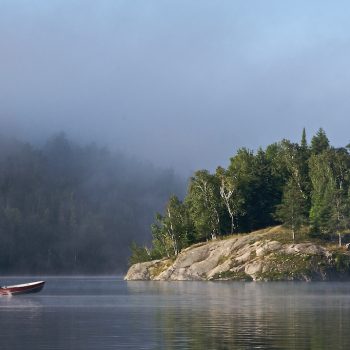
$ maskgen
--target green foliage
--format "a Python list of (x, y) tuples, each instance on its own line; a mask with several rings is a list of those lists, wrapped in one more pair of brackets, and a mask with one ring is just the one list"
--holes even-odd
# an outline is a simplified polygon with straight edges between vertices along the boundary
[(153, 257), (152, 256), (150, 253), (149, 249), (147, 249), (147, 247), (137, 245), (137, 243), (133, 242), (132, 241), (131, 248), (131, 255), (129, 259), (129, 265), (132, 265), (138, 263), (144, 262), (152, 260)]
[(340, 252), (334, 252), (332, 257), (335, 263), (336, 270), (339, 272), (348, 272), (349, 274), (350, 264), (350, 256), (348, 255), (346, 255)]
[(175, 196), (171, 196), (167, 204), (165, 211), (165, 215), (157, 214), (156, 221), (152, 226), (153, 244), (154, 250), (159, 255), (169, 257), (175, 255), (175, 256), (184, 248), (194, 242), (193, 234), (194, 228), (188, 210), (187, 205), (183, 203)]
[(308, 149), (306, 134), (306, 132), (305, 128), (303, 128), (302, 135), (301, 143), (300, 145), (301, 149), (306, 150)]
[(240, 187), (239, 180), (235, 173), (228, 171), (221, 167), (218, 167), (216, 171), (216, 177), (218, 178), (220, 185), (220, 194), (222, 202), (225, 204), (227, 212), (230, 218), (231, 223), (230, 228), (230, 235), (237, 229), (238, 224), (237, 222), (239, 215), (244, 215), (244, 211), (243, 207), (244, 203), (244, 198), (242, 195)]
[(241, 207), (236, 219), (237, 223), (237, 231), (250, 231), (275, 224), (273, 216), (276, 205), (280, 202), (282, 190), (283, 181), (277, 169), (279, 165), (274, 160), (274, 156), (279, 151), (270, 147), (265, 153), (261, 148), (255, 156), (253, 152), (243, 148), (238, 151), (235, 157), (231, 158), (230, 164), (228, 168), (229, 173), (236, 178), (238, 192), (240, 196)]
[(310, 212), (310, 219), (313, 231), (328, 232), (330, 218), (331, 214), (331, 209), (332, 195), (335, 188), (334, 178), (332, 173), (332, 169), (330, 165), (332, 160), (328, 151), (320, 154), (313, 154), (309, 160), (310, 168), (310, 176), (312, 184), (312, 206)]
[(311, 141), (311, 147), (308, 146), (305, 129), (303, 129), (300, 144), (285, 140), (270, 145), (264, 150), (260, 148), (256, 153), (243, 147), (231, 158), (228, 168), (218, 167), (214, 175), (205, 170), (197, 171), (190, 180), (188, 191), (183, 204), (174, 199), (170, 199), (164, 216), (159, 215), (152, 228), (154, 243), (154, 250), (164, 257), (178, 254), (182, 249), (192, 243), (199, 242), (236, 232), (248, 232), (281, 223), (292, 231), (293, 237), (308, 234), (309, 230), (301, 228), (311, 223), (311, 233), (316, 234), (323, 238), (331, 237), (334, 232), (338, 234), (340, 246), (342, 232), (350, 227), (350, 156), (347, 148), (332, 148), (324, 130), (320, 129)]
[(196, 172), (190, 181), (188, 193), (186, 199), (186, 203), (188, 206), (190, 215), (195, 228), (195, 236), (197, 240), (201, 240), (211, 238), (216, 238), (221, 232), (221, 216), (220, 214), (224, 206), (220, 198), (220, 186), (218, 178), (214, 175), (212, 175), (206, 170), (202, 170)]
[(285, 227), (292, 229), (293, 241), (295, 238), (295, 234), (298, 233), (302, 225), (306, 224), (308, 215), (307, 206), (306, 200), (303, 194), (295, 180), (291, 178), (285, 187), (282, 200), (282, 203), (277, 206), (276, 218), (282, 221)]
[(340, 235), (340, 232), (348, 228), (349, 222), (349, 196), (348, 196), (350, 180), (349, 174), (350, 164), (350, 159), (347, 150), (343, 149), (335, 149), (331, 148), (326, 150), (319, 154), (313, 154), (310, 158), (309, 162), (310, 166), (310, 176), (312, 184), (312, 207), (310, 213), (310, 218), (313, 230), (322, 233), (331, 233), (335, 231)]
[(283, 280), (309, 280), (316, 271), (319, 275), (320, 279), (324, 269), (329, 265), (324, 256), (314, 255), (296, 254), (274, 253), (265, 263), (265, 271), (257, 274), (257, 279), (262, 280), (276, 281)]
[(230, 270), (215, 274), (212, 278), (212, 280), (221, 280), (240, 281), (251, 281), (253, 280), (251, 276), (247, 274), (243, 271), (238, 272)]
[(320, 154), (325, 151), (329, 149), (330, 147), (329, 141), (324, 130), (321, 127), (313, 138), (312, 137), (311, 144), (311, 152), (314, 154)]

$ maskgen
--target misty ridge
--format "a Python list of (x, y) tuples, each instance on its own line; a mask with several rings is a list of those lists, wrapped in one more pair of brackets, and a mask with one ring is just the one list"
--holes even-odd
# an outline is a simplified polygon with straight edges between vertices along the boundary
[(173, 194), (183, 197), (186, 188), (185, 181), (179, 177), (171, 170), (164, 170), (119, 153), (114, 153), (95, 144), (81, 145), (68, 138), (63, 132), (49, 138), (47, 142), (40, 146), (0, 136), (0, 259), (1, 273), (113, 273), (125, 270), (130, 252), (130, 246), (133, 241), (143, 244), (148, 243), (151, 224), (157, 211), (162, 211), (168, 197)]

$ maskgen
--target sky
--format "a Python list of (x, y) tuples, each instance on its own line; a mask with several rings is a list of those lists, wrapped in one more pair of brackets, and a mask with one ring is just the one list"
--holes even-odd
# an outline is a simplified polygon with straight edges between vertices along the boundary
[(255, 149), (285, 138), (298, 141), (304, 126), (310, 139), (320, 126), (325, 129), (333, 145), (347, 145), (350, 140), (350, 39), (349, 2), (341, 1), (220, 0), (146, 0), (0, 0), (0, 133), (38, 142), (57, 132), (64, 131), (71, 137), (84, 143), (93, 141), (163, 167), (173, 168), (179, 173), (188, 175), (195, 170), (204, 168), (213, 170), (219, 165), (225, 166), (240, 146)]

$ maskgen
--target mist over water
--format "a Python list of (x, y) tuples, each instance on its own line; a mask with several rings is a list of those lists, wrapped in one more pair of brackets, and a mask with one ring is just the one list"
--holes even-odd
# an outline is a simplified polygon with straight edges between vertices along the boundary
[[(70, 349), (219, 349), (345, 349), (350, 346), (350, 338), (348, 330), (350, 326), (350, 285), (346, 283), (294, 283), (182, 282), (125, 282), (121, 278), (101, 277), (46, 277), (47, 283), (41, 294), (12, 297), (0, 297), (0, 328), (1, 348), (6, 349), (23, 349), (23, 343), (29, 350)], [(2, 277), (2, 281), (10, 284), (21, 281)]]
[[(174, 193), (182, 197), (186, 189), (186, 178), (199, 169), (215, 170), (218, 165), (226, 166), (239, 147), (257, 148), (285, 138), (298, 141), (305, 126), (309, 139), (319, 127), (325, 128), (332, 144), (345, 146), (349, 141), (349, 75), (348, 71), (350, 29), (347, 15), (350, 5), (343, 1), (332, 4), (316, 1), (251, 1), (189, 2), (185, 0), (174, 1), (76, 0), (69, 1), (23, 0), (2, 0), (0, 4), (0, 131), (3, 137), (15, 137), (20, 141), (15, 145), (0, 141), (2, 188), (0, 219), (3, 252), (0, 256), (2, 266), (18, 266), (12, 271), (81, 271), (82, 262), (100, 264), (93, 272), (104, 270), (116, 253), (114, 269), (125, 264), (130, 241), (149, 242), (150, 225), (157, 211), (162, 211), (167, 198)], [(86, 158), (87, 146), (76, 159), (63, 150), (45, 149), (47, 139), (62, 131), (66, 133), (68, 140), (79, 145), (97, 145)], [(21, 156), (9, 163), (6, 159), (10, 147), (21, 148)], [(83, 255), (72, 242), (79, 236), (86, 244)], [(64, 190), (57, 180), (63, 173), (69, 181)], [(48, 192), (42, 188), (47, 178), (56, 192)], [(84, 220), (76, 223), (75, 214), (80, 211), (85, 211)], [(36, 176), (31, 186), (23, 169)], [(7, 178), (16, 179), (17, 190), (7, 184)], [(27, 141), (35, 151), (22, 150)], [(11, 201), (4, 195), (6, 191), (11, 192)], [(52, 238), (57, 250), (50, 248)], [(98, 148), (105, 148), (106, 152), (102, 155)], [(27, 264), (32, 259), (41, 263)], [(26, 207), (24, 217), (20, 207)], [(72, 191), (72, 182), (78, 191)], [(46, 151), (38, 155), (37, 149)]]

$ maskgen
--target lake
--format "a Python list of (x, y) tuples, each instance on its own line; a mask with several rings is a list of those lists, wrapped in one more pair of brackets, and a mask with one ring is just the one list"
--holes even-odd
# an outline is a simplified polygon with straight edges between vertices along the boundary
[[(126, 282), (120, 277), (51, 277), (44, 278), (47, 282), (43, 291), (37, 294), (8, 297), (0, 297), (0, 350), (27, 349), (95, 349), (299, 349), (350, 349), (350, 283), (297, 283), (183, 282)], [(23, 283), (34, 279), (29, 277), (1, 277), (1, 284)]]

